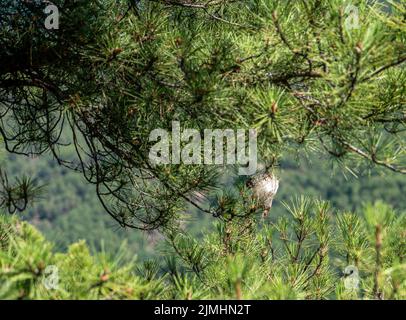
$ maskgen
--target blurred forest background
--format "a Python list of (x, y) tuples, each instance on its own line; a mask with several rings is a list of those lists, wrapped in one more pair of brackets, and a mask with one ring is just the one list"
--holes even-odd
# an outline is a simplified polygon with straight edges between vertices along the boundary
[[(125, 241), (129, 256), (137, 255), (138, 261), (158, 257), (160, 253), (159, 246), (161, 237), (158, 232), (143, 232), (138, 230), (121, 228), (103, 209), (98, 199), (93, 185), (89, 185), (79, 174), (58, 165), (51, 157), (32, 158), (4, 153), (0, 166), (9, 172), (10, 177), (26, 175), (36, 179), (36, 184), (45, 186), (42, 196), (20, 217), (30, 222), (42, 231), (47, 238), (56, 244), (55, 250), (66, 250), (71, 243), (84, 239), (94, 251), (116, 252)], [(336, 210), (353, 210), (358, 213), (363, 205), (379, 199), (392, 205), (398, 211), (406, 210), (406, 178), (402, 175), (366, 169), (356, 175), (348, 170), (343, 172), (337, 169), (337, 164), (313, 155), (302, 159), (290, 155), (282, 164), (280, 170), (280, 187), (271, 212), (270, 219), (276, 219), (286, 211), (281, 203), (296, 195), (305, 195), (330, 201)], [(195, 237), (204, 236), (213, 226), (214, 218), (191, 207), (187, 212), (185, 219), (185, 226)], [(75, 152), (68, 147), (65, 151), (67, 156)], [(225, 180), (225, 190), (229, 181)]]

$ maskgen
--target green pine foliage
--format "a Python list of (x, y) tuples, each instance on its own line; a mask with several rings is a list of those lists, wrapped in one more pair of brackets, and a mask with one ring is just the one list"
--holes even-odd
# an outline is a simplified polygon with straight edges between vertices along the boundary
[[(162, 290), (162, 283), (158, 280), (147, 280), (136, 275), (134, 262), (122, 263), (123, 249), (115, 258), (102, 253), (91, 255), (88, 247), (83, 241), (71, 245), (65, 253), (54, 253), (53, 244), (46, 240), (36, 229), (26, 222), (22, 222), (17, 219), (1, 215), (0, 220), (0, 299), (141, 299), (156, 298)], [(57, 272), (53, 274), (53, 268), (57, 268)]]
[[(0, 256), (1, 298), (18, 299), (406, 299), (406, 265), (404, 260), (406, 251), (406, 214), (395, 214), (392, 208), (380, 202), (365, 207), (361, 217), (347, 211), (334, 216), (328, 202), (298, 198), (285, 206), (290, 218), (282, 217), (274, 224), (264, 220), (257, 222), (253, 216), (249, 219), (230, 218), (218, 224), (216, 231), (208, 234), (201, 242), (183, 231), (175, 230), (166, 236), (165, 261), (149, 260), (142, 263), (122, 261), (122, 254), (112, 257), (103, 252), (92, 255), (84, 242), (73, 243), (65, 253), (54, 253), (50, 243), (32, 226), (15, 218), (0, 216), (1, 245)], [(58, 269), (56, 276), (47, 270), (47, 265)], [(347, 273), (348, 266), (356, 270), (356, 274)]]
[[(396, 215), (390, 207), (380, 202), (365, 207), (361, 217), (353, 213), (344, 212), (334, 215), (326, 201), (312, 201), (307, 198), (300, 198), (285, 206), (289, 215), (280, 218), (275, 222), (260, 221), (258, 225), (254, 219), (244, 219), (232, 218), (218, 224), (217, 231), (207, 236), (203, 242), (197, 241), (185, 233), (169, 235), (168, 241), (181, 267), (192, 272), (194, 281), (206, 288), (206, 295), (213, 298), (278, 299), (372, 299), (376, 298), (405, 299), (406, 272), (404, 263), (406, 219), (404, 214)], [(344, 271), (351, 266), (356, 267), (359, 274), (359, 287), (354, 289), (344, 287), (346, 277), (352, 277)], [(177, 274), (172, 262), (171, 274)]]
[[(44, 28), (43, 2), (39, 1), (27, 3), (8, 0), (0, 11), (3, 22), (1, 26), (0, 81), (1, 132), (8, 152), (42, 155), (48, 152), (62, 165), (81, 172), (88, 182), (93, 183), (104, 209), (122, 226), (146, 230), (170, 227), (184, 213), (185, 201), (197, 205), (192, 199), (194, 192), (206, 192), (215, 188), (223, 168), (208, 166), (184, 166), (175, 164), (154, 167), (148, 157), (152, 144), (149, 140), (150, 131), (159, 128), (170, 130), (172, 121), (179, 120), (184, 128), (230, 128), (257, 128), (259, 157), (272, 170), (292, 151), (323, 154), (335, 158), (347, 171), (355, 173), (360, 166), (366, 164), (405, 174), (405, 71), (405, 8), (402, 2), (354, 0), (305, 1), (249, 0), (190, 1), (142, 0), (137, 2), (108, 0), (64, 2), (54, 0), (61, 13), (61, 28), (56, 32)], [(346, 9), (350, 4), (358, 8), (358, 24), (350, 27), (351, 18)], [(72, 160), (63, 152), (67, 144), (75, 146), (75, 155)]]

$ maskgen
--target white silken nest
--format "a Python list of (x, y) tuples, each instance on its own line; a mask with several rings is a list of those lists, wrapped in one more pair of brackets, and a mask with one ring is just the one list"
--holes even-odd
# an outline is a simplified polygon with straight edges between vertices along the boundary
[(276, 175), (272, 173), (263, 173), (256, 176), (249, 182), (248, 186), (252, 188), (254, 196), (259, 202), (262, 207), (263, 205), (264, 211), (263, 216), (267, 217), (272, 206), (273, 200), (278, 190), (279, 186), (279, 181)]

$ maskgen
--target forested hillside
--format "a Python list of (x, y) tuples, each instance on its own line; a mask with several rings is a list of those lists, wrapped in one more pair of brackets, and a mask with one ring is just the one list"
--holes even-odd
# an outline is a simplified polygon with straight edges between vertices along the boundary
[[(128, 242), (130, 254), (137, 254), (140, 259), (157, 256), (154, 247), (160, 238), (156, 233), (144, 233), (129, 229), (122, 228), (105, 213), (98, 199), (93, 186), (89, 184), (78, 174), (58, 165), (51, 157), (30, 159), (22, 156), (8, 155), (3, 161), (3, 166), (13, 175), (26, 174), (36, 179), (36, 183), (46, 187), (41, 197), (21, 216), (35, 225), (42, 230), (47, 238), (55, 243), (58, 249), (65, 249), (72, 243), (82, 239), (86, 240), (90, 247), (100, 251), (103, 241), (106, 251), (115, 252), (124, 240)], [(281, 164), (280, 178), (281, 182), (279, 191), (272, 209), (271, 219), (278, 217), (285, 211), (281, 202), (290, 200), (292, 196), (302, 194), (330, 201), (335, 209), (360, 211), (363, 204), (372, 203), (378, 198), (390, 204), (399, 212), (406, 210), (406, 177), (393, 174), (385, 174), (381, 171), (364, 169), (356, 177), (352, 173), (339, 171), (337, 163), (325, 161), (314, 155), (309, 159), (298, 160), (293, 157)], [(189, 229), (193, 234), (198, 235), (212, 228), (213, 218), (190, 207), (185, 218)], [(223, 190), (230, 189), (230, 184), (226, 183)]]
[(48, 239), (52, 240), (58, 249), (65, 249), (72, 243), (82, 239), (86, 240), (91, 249), (101, 250), (103, 245), (106, 251), (115, 252), (121, 246), (123, 241), (127, 241), (129, 246), (129, 255), (136, 255), (143, 257), (151, 255), (151, 251), (155, 238), (154, 234), (149, 235), (122, 228), (106, 214), (98, 199), (93, 186), (89, 184), (77, 173), (70, 171), (59, 165), (50, 157), (32, 159), (13, 155), (7, 155), (7, 159), (2, 161), (2, 168), (6, 168), (11, 176), (17, 177), (25, 174), (35, 179), (38, 186), (44, 186), (41, 194), (24, 213), (20, 214), (20, 217), (31, 222), (44, 232)]

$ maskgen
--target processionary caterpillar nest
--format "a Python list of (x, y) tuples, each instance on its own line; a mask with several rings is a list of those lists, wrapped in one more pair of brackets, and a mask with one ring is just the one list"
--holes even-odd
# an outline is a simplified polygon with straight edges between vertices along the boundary
[(263, 215), (264, 217), (268, 216), (270, 210), (272, 206), (273, 200), (278, 190), (279, 186), (279, 181), (277, 177), (274, 173), (262, 173), (254, 177), (249, 181), (247, 185), (252, 188), (254, 196), (259, 202), (261, 206), (263, 206), (264, 210)]

